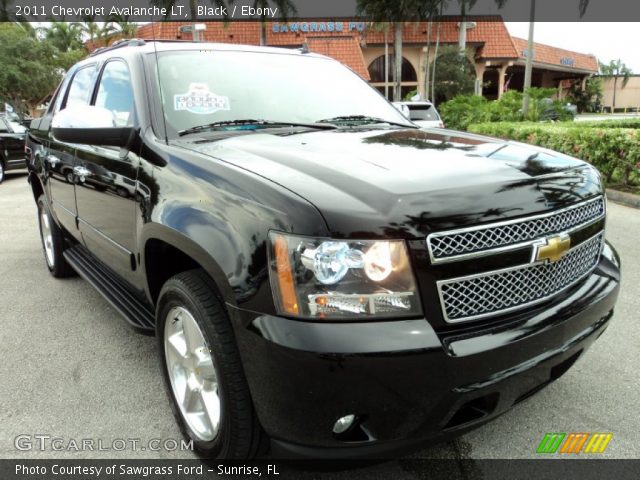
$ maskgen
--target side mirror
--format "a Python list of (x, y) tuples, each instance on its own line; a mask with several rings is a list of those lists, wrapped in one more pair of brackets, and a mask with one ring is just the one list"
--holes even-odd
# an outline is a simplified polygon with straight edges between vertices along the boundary
[(52, 131), (54, 138), (60, 142), (104, 146), (127, 147), (132, 140), (135, 133), (135, 128), (130, 126), (121, 127), (117, 126), (116, 117), (113, 112), (100, 107), (85, 105), (74, 105), (59, 112), (52, 118)]

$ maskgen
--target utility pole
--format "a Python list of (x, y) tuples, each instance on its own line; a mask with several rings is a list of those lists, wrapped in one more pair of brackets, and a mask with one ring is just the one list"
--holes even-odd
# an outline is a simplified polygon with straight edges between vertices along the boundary
[(523, 90), (524, 94), (523, 99), (523, 117), (527, 115), (529, 107), (529, 97), (527, 90), (531, 87), (532, 67), (534, 52), (534, 30), (535, 8), (535, 4), (536, 0), (530, 0), (530, 10), (529, 33), (528, 42), (526, 63)]
[(384, 82), (385, 80), (384, 89), (384, 95), (387, 100), (389, 99), (389, 55), (388, 34), (388, 30), (390, 24), (386, 23), (384, 29), (384, 40), (385, 44), (384, 53)]

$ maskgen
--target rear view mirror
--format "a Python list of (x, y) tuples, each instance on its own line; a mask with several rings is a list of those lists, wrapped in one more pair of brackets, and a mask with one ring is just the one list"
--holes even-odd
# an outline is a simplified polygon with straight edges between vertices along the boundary
[(122, 127), (117, 125), (117, 119), (113, 112), (100, 107), (85, 105), (75, 105), (67, 108), (57, 113), (52, 120), (52, 132), (55, 139), (61, 142), (69, 143), (95, 145), (122, 147), (128, 146), (132, 139), (135, 132), (134, 127), (128, 126)]

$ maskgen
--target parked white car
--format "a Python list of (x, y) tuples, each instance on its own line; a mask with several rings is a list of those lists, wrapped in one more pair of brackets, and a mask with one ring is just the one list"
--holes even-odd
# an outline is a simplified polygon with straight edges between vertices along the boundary
[(394, 106), (399, 110), (409, 119), (421, 127), (434, 128), (444, 128), (444, 125), (436, 108), (430, 101), (402, 101), (400, 102), (393, 102)]

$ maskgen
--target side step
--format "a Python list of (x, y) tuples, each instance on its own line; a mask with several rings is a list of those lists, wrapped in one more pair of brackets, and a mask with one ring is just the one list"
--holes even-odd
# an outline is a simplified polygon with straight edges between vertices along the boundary
[(107, 267), (89, 253), (83, 245), (76, 245), (64, 251), (64, 256), (67, 261), (78, 274), (95, 288), (124, 318), (131, 327), (138, 332), (148, 335), (155, 335), (155, 316), (151, 308), (145, 300), (135, 293)]

